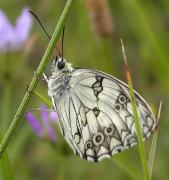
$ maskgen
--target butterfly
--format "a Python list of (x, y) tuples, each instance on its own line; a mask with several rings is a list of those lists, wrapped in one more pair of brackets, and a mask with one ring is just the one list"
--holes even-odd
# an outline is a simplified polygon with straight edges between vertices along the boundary
[[(130, 95), (128, 85), (114, 77), (99, 70), (75, 68), (63, 58), (59, 57), (54, 59), (52, 65), (52, 75), (48, 79), (46, 78), (48, 85), (48, 93), (52, 100), (54, 108), (58, 114), (60, 129), (67, 142), (73, 150), (75, 154), (86, 160), (97, 162), (105, 158), (110, 158), (114, 155), (137, 144), (137, 138)], [(157, 127), (157, 123), (153, 113), (146, 101), (135, 91), (134, 91), (140, 122), (143, 140), (147, 139)]]
[[(63, 44), (65, 27), (64, 26), (62, 37), (62, 54), (59, 50), (56, 45), (56, 47), (59, 57), (53, 58), (52, 69), (52, 74), (48, 79), (44, 73), (44, 77), (48, 85), (48, 93), (52, 100), (53, 105), (59, 117), (59, 123), (61, 131), (67, 142), (73, 150), (75, 154), (86, 160), (97, 162), (105, 158), (110, 158), (114, 155), (137, 144), (137, 138), (133, 114), (131, 99), (128, 85), (114, 77), (98, 70), (90, 69), (75, 68), (63, 58)], [(157, 122), (151, 109), (144, 99), (134, 90), (134, 94), (136, 99), (137, 108), (139, 115), (143, 141), (147, 139), (157, 127)], [(49, 39), (51, 39), (50, 35), (47, 32), (39, 19), (35, 13), (31, 11), (29, 11), (37, 20)]]

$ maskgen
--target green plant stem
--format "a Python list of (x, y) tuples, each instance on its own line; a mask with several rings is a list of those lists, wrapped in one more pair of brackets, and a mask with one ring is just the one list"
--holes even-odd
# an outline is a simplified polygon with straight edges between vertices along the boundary
[(149, 169), (150, 177), (152, 177), (152, 172), (154, 163), (155, 153), (157, 141), (158, 134), (158, 130), (155, 132), (154, 133), (151, 146), (150, 151), (148, 163)]
[(148, 164), (149, 168), (150, 178), (152, 177), (152, 173), (154, 162), (156, 147), (158, 134), (159, 126), (159, 121), (161, 113), (162, 103), (162, 102), (161, 100), (159, 107), (157, 118), (157, 124), (158, 126), (155, 132), (154, 133), (151, 146), (149, 155)]
[(2, 132), (5, 132), (7, 129), (9, 121), (10, 113), (11, 107), (10, 109), (11, 101), (10, 103), (11, 99), (11, 89), (12, 91), (10, 84), (8, 83), (7, 82), (4, 86), (3, 101), (3, 105), (2, 118), (3, 122), (2, 120)]
[(52, 107), (52, 103), (48, 101), (44, 96), (43, 98), (43, 94), (42, 96), (39, 92), (35, 91), (35, 94), (45, 103), (49, 106)]
[(130, 72), (127, 61), (127, 57), (125, 52), (124, 43), (123, 45), (123, 41), (121, 38), (122, 49), (124, 61), (125, 63), (126, 75), (129, 87), (129, 91), (130, 93), (132, 106), (134, 118), (135, 125), (137, 137), (138, 141), (139, 151), (141, 161), (144, 175), (144, 179), (146, 180), (150, 180), (150, 176), (149, 171), (147, 160), (144, 145), (142, 139), (142, 133), (140, 125), (140, 119), (138, 113), (137, 108), (133, 86)]
[[(10, 164), (10, 162), (7, 154), (5, 151), (4, 155), (0, 160), (0, 170), (1, 178), (4, 180), (13, 180), (14, 178)], [(0, 141), (2, 140), (2, 136), (0, 131)]]
[(58, 39), (63, 28), (64, 24), (66, 20), (69, 15), (72, 5), (75, 0), (68, 0), (63, 11), (56, 27), (53, 34), (48, 46), (42, 59), (32, 80), (18, 109), (7, 132), (4, 137), (0, 146), (0, 158), (1, 158), (12, 137), (14, 133), (14, 132), (18, 125), (22, 117), (31, 98), (33, 93), (35, 90), (38, 84), (40, 78), (44, 71), (46, 66), (49, 61), (51, 55), (56, 45)]
[(135, 122), (135, 126), (137, 134), (138, 143), (139, 147), (139, 152), (142, 165), (143, 169), (144, 176), (145, 180), (150, 180), (150, 176), (149, 171), (147, 160), (144, 146), (142, 139), (142, 134), (140, 125), (139, 120), (139, 116), (137, 111), (137, 107), (135, 99), (135, 97), (133, 89), (132, 81), (130, 80), (128, 80), (128, 82), (130, 93), (132, 105), (134, 117)]

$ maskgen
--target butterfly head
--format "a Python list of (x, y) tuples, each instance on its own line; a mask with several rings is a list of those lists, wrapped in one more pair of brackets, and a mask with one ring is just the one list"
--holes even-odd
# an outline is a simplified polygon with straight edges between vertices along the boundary
[(52, 68), (52, 73), (56, 73), (60, 71), (64, 71), (71, 70), (72, 69), (70, 64), (66, 62), (66, 60), (62, 57), (55, 57), (53, 60), (51, 70)]
[(57, 56), (53, 59), (52, 64), (52, 72), (56, 72), (60, 71), (64, 69), (66, 65), (66, 62), (64, 58), (60, 57), (57, 57)]

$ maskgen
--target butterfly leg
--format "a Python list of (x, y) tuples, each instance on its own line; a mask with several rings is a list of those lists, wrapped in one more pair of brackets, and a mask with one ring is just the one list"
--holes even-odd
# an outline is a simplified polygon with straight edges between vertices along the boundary
[(25, 112), (26, 113), (32, 112), (41, 111), (51, 112), (55, 112), (56, 114), (56, 110), (52, 109), (48, 109), (38, 108), (33, 108), (35, 109), (30, 109)]
[(43, 73), (43, 77), (46, 82), (48, 83), (49, 80), (45, 74), (46, 73)]
[(40, 78), (36, 71), (34, 71), (34, 76), (35, 76), (40, 80), (46, 80), (44, 81), (48, 82), (48, 79), (46, 75), (45, 74), (44, 72), (43, 74), (43, 78)]

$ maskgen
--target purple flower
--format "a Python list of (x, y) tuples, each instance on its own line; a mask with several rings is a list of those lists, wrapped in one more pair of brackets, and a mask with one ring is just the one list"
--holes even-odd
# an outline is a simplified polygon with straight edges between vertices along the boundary
[(28, 8), (24, 8), (21, 13), (21, 15), (17, 18), (15, 26), (12, 25), (5, 14), (1, 9), (0, 12), (0, 52), (4, 52), (17, 51), (21, 49), (28, 38), (32, 25), (32, 19), (31, 14), (27, 11), (29, 10)]
[(36, 135), (40, 138), (46, 138), (50, 140), (54, 143), (56, 142), (56, 134), (55, 129), (54, 127), (58, 120), (58, 118), (57, 113), (53, 111), (54, 112), (47, 112), (47, 109), (45, 105), (42, 105), (40, 106), (41, 124), (38, 120), (31, 112), (26, 113), (26, 119), (32, 128)]

